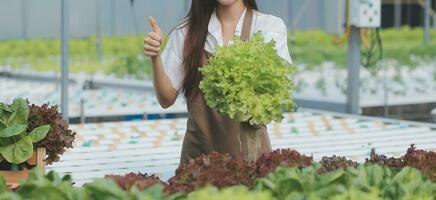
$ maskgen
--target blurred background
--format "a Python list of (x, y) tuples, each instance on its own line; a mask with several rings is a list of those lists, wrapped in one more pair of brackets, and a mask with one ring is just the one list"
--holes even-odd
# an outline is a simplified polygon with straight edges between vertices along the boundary
[[(342, 0), (258, 0), (260, 11), (280, 17), (286, 22), (289, 32), (288, 38), (289, 50), (299, 71), (294, 78), (296, 102), (300, 107), (426, 122), (436, 122), (436, 71), (436, 0), (382, 0), (380, 26), (359, 29), (360, 76), (356, 78), (359, 84), (348, 87), (350, 63), (349, 57), (352, 52), (349, 45), (355, 40), (349, 18), (348, 1)], [(154, 16), (167, 34), (186, 15), (190, 5), (190, 0), (73, 0), (66, 5), (68, 19), (64, 25), (68, 28), (68, 63), (68, 115), (72, 123), (148, 119), (172, 118), (186, 115), (186, 109), (182, 98), (169, 110), (162, 110), (155, 99), (150, 78), (151, 67), (148, 59), (142, 55), (143, 36), (151, 30), (147, 22), (147, 16)], [(29, 98), (30, 102), (40, 104), (48, 102), (53, 105), (61, 104), (61, 57), (62, 1), (55, 0), (32, 1), (28, 0), (0, 0), (0, 101), (7, 102), (17, 97)], [(357, 94), (349, 94), (347, 88), (358, 90)], [(349, 109), (351, 104), (358, 105), (357, 111)], [(350, 102), (357, 95), (359, 101)]]

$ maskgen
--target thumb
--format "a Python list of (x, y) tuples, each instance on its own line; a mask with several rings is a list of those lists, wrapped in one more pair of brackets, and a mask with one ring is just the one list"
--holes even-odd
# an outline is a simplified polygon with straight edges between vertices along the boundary
[(161, 34), (161, 30), (157, 22), (154, 17), (150, 16), (148, 19), (150, 25), (153, 31), (154, 32), (160, 34)]

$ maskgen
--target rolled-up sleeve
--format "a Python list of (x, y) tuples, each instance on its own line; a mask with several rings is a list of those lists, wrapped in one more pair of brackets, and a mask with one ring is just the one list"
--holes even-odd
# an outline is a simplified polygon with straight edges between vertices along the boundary
[(174, 89), (181, 93), (183, 85), (183, 81), (185, 74), (183, 64), (183, 50), (185, 34), (184, 30), (181, 28), (177, 28), (171, 32), (168, 42), (162, 53), (162, 60), (163, 66), (165, 73), (169, 79)]
[(270, 22), (269, 27), (264, 33), (265, 41), (269, 41), (274, 40), (276, 44), (276, 48), (277, 52), (278, 55), (285, 60), (290, 64), (294, 64), (293, 63), (288, 47), (288, 42), (287, 44), (288, 38), (288, 33), (287, 28), (285, 24), (282, 19), (278, 18), (275, 18), (274, 20)]

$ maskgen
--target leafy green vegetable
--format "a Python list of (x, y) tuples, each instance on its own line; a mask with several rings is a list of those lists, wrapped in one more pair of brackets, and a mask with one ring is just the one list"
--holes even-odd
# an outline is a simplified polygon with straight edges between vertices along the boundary
[(244, 42), (236, 38), (232, 46), (218, 48), (215, 54), (211, 59), (209, 64), (200, 69), (204, 77), (200, 84), (200, 88), (204, 94), (205, 99), (208, 105), (233, 119), (240, 121), (248, 121), (252, 124), (266, 124), (272, 121), (281, 121), (283, 118), (283, 109), (291, 110), (295, 107), (291, 92), (293, 85), (289, 78), (295, 71), (294, 67), (289, 67), (287, 63), (277, 55), (275, 48), (275, 43), (273, 40), (267, 43), (264, 42), (264, 37), (259, 33), (255, 33), (249, 42)]
[[(436, 183), (432, 182), (419, 171), (413, 168), (407, 167), (400, 169), (393, 169), (377, 164), (371, 164), (361, 165), (355, 168), (350, 166), (345, 170), (341, 169), (329, 172), (320, 173), (320, 168), (325, 166), (315, 163), (310, 166), (302, 168), (292, 168), (280, 166), (272, 173), (256, 180), (253, 187), (243, 181), (237, 185), (224, 184), (225, 187), (211, 187), (221, 178), (223, 182), (231, 173), (212, 174), (220, 169), (210, 170), (217, 165), (217, 160), (224, 161), (231, 158), (227, 156), (215, 159), (203, 157), (194, 162), (201, 162), (192, 167), (191, 174), (185, 173), (183, 178), (179, 172), (178, 176), (199, 186), (194, 179), (200, 179), (204, 183), (210, 182), (209, 186), (205, 184), (186, 194), (179, 193), (170, 196), (165, 192), (163, 184), (155, 184), (151, 186), (142, 188), (137, 187), (137, 180), (146, 180), (142, 177), (134, 176), (119, 177), (112, 176), (108, 179), (98, 179), (81, 187), (74, 187), (70, 176), (62, 177), (54, 171), (50, 172), (45, 176), (38, 167), (32, 169), (28, 180), (23, 181), (16, 193), (8, 192), (4, 181), (0, 177), (0, 199), (44, 199), (91, 200), (97, 199), (124, 200), (188, 200), (200, 199), (204, 200), (227, 199), (231, 200), (235, 199), (258, 200), (268, 199), (281, 200), (360, 200), (364, 199), (377, 200), (434, 200), (436, 196)], [(233, 170), (235, 174), (244, 173), (242, 168), (234, 168), (230, 165), (220, 165), (214, 168), (229, 168), (224, 170)], [(340, 157), (333, 157), (328, 163), (333, 164), (339, 162), (339, 166), (348, 161)], [(420, 155), (427, 152), (412, 149), (414, 159), (418, 158), (415, 154)], [(118, 182), (124, 182), (122, 188)], [(280, 158), (289, 159), (284, 157), (284, 153)], [(230, 164), (235, 162), (226, 162)]]
[(371, 200), (384, 200), (385, 198), (380, 197), (380, 193), (378, 190), (374, 189), (370, 191), (366, 192), (353, 188), (348, 190), (347, 190), (330, 198), (330, 200), (366, 200), (364, 199)]
[(311, 199), (315, 197), (322, 199), (326, 199), (329, 197), (333, 196), (346, 190), (346, 186), (342, 184), (346, 176), (344, 170), (339, 170), (332, 172), (319, 175), (317, 166), (302, 168), (304, 169), (278, 167), (275, 173), (269, 174), (264, 178), (259, 179), (255, 184), (255, 190), (264, 190), (271, 191), (274, 197), (281, 199)]
[(257, 180), (254, 189), (260, 191), (271, 191), (274, 197), (278, 199), (323, 199), (327, 200), (346, 199), (361, 199), (358, 197), (367, 197), (362, 199), (376, 199), (399, 200), (422, 199), (434, 199), (436, 196), (436, 183), (432, 182), (416, 169), (406, 167), (398, 171), (392, 171), (391, 169), (377, 165), (362, 165), (356, 168), (349, 168), (345, 171), (341, 169), (331, 172), (320, 174), (318, 164), (313, 166), (301, 169), (297, 168), (287, 168), (279, 167), (275, 172)]
[(268, 200), (272, 199), (272, 197), (270, 193), (265, 191), (249, 191), (246, 187), (242, 186), (233, 186), (235, 187), (231, 187), (224, 189), (220, 190), (216, 188), (212, 187), (208, 187), (191, 193), (186, 197), (186, 200), (200, 200), (198, 199), (205, 200), (248, 200)]
[(5, 193), (0, 193), (0, 200), (21, 200), (24, 198), (22, 198), (18, 195), (12, 192), (3, 192)]
[(82, 188), (76, 188), (72, 186), (71, 177), (69, 176), (60, 177), (59, 174), (52, 171), (45, 175), (41, 172), (40, 168), (36, 167), (31, 172), (28, 179), (21, 183), (19, 188), (17, 192), (22, 198), (27, 199), (55, 199), (78, 200), (85, 199), (86, 192), (85, 194)]
[(15, 124), (15, 125), (5, 128), (0, 132), (0, 136), (1, 138), (5, 138), (21, 134), (23, 132), (27, 129), (27, 125), (25, 124)]
[(24, 137), (16, 142), (6, 146), (0, 148), (0, 152), (1, 152), (3, 157), (10, 163), (19, 164), (25, 161), (31, 157), (33, 153), (33, 145), (30, 136), (24, 136)]
[(28, 121), (29, 111), (30, 113), (27, 101), (23, 99), (15, 99), (10, 107), (13, 112), (12, 113), (8, 121), (7, 126), (11, 126), (17, 124), (27, 124)]
[(31, 139), (33, 143), (36, 143), (44, 139), (49, 131), (50, 131), (50, 125), (45, 125), (38, 127), (32, 130), (32, 132), (30, 134)]
[(118, 186), (116, 182), (110, 179), (98, 179), (85, 186), (88, 194), (89, 194), (91, 198), (96, 199), (117, 199), (122, 200), (126, 198), (126, 193), (119, 187)]
[(45, 138), (50, 129), (49, 125), (40, 126), (30, 131), (30, 133), (27, 132), (28, 126), (28, 121), (30, 109), (26, 100), (22, 99), (15, 99), (11, 105), (7, 105), (3, 103), (0, 104), (0, 148), (0, 152), (1, 156), (9, 162), (14, 164), (18, 164), (22, 163), (31, 157), (33, 153), (33, 143), (41, 140)]
[[(121, 200), (129, 199), (130, 200), (154, 200), (165, 199), (163, 191), (164, 190), (163, 186), (158, 184), (150, 187), (142, 191), (141, 191), (135, 187), (133, 187), (126, 191), (122, 190), (114, 180), (110, 179), (98, 179), (90, 183), (85, 185), (84, 188), (89, 199), (96, 199), (96, 200), (100, 199)], [(169, 200), (172, 198), (168, 198)]]

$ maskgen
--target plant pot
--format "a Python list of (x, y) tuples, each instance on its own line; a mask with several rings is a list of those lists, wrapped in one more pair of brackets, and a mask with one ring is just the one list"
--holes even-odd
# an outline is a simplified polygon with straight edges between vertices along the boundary
[[(2, 176), (6, 182), (9, 188), (13, 189), (17, 187), (22, 180), (26, 180), (28, 177), (31, 169), (24, 169), (22, 170), (14, 171), (0, 170), (0, 176)], [(27, 160), (26, 162), (33, 167), (38, 166), (42, 169), (43, 173), (45, 172), (45, 161), (44, 161), (46, 154), (46, 149), (44, 148), (36, 148), (38, 149), (34, 149), (32, 157)]]

